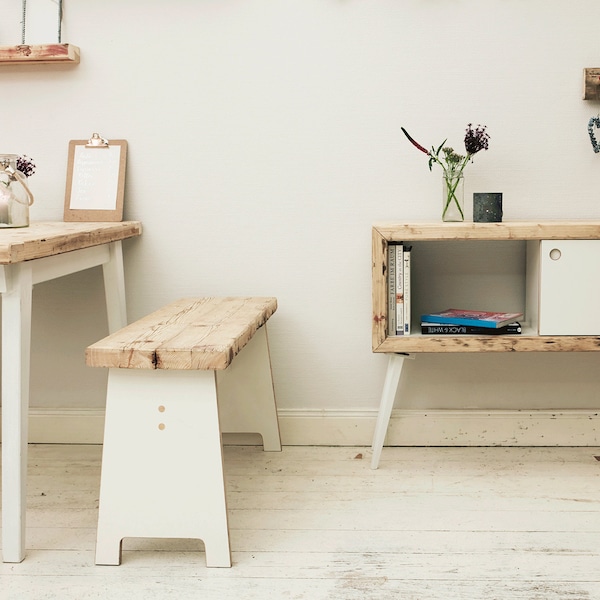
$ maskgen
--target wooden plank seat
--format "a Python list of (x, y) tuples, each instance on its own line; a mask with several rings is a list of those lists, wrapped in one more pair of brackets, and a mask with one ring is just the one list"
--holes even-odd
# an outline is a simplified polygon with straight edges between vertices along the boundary
[(221, 432), (260, 433), (265, 451), (280, 451), (281, 447), (267, 338), (266, 323), (278, 306), (275, 298), (249, 297), (180, 299), (131, 324), (87, 348), (86, 365), (109, 368), (96, 553), (96, 564), (117, 565), (121, 563), (123, 539), (127, 537), (176, 538), (197, 538), (204, 542), (207, 566), (230, 567), (231, 562), (223, 468)]

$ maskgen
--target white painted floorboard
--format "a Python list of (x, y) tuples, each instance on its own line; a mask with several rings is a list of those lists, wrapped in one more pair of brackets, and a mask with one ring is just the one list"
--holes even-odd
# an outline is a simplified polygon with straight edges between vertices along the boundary
[[(0, 599), (5, 600), (169, 599), (248, 600), (268, 599), (329, 600), (600, 600), (600, 470), (600, 448), (384, 448), (379, 471), (369, 469), (370, 449), (341, 447), (285, 447), (281, 453), (265, 453), (258, 447), (225, 447), (225, 460), (233, 565), (232, 569), (206, 568), (202, 543), (194, 540), (125, 540), (121, 567), (94, 566), (101, 446), (31, 445), (29, 457), (27, 535), (27, 557), (21, 564), (0, 564)], [(191, 462), (180, 467), (184, 473), (193, 469)]]

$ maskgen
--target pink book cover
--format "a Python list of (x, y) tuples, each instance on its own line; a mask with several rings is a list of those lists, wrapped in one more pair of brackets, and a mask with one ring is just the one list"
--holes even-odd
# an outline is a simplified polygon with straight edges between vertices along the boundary
[(513, 313), (457, 309), (451, 308), (443, 311), (422, 315), (422, 322), (437, 323), (444, 323), (462, 325), (477, 325), (492, 328), (498, 328), (522, 318), (523, 313)]

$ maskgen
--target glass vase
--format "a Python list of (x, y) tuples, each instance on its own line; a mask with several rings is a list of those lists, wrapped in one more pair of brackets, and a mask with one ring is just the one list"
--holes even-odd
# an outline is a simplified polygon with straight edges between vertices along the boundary
[(33, 202), (33, 196), (26, 182), (27, 178), (17, 168), (16, 164), (17, 160), (17, 156), (12, 154), (0, 154), (0, 228), (28, 227), (29, 223), (29, 207)]
[(442, 221), (447, 222), (460, 222), (464, 221), (464, 178), (462, 174), (443, 173), (443, 194)]

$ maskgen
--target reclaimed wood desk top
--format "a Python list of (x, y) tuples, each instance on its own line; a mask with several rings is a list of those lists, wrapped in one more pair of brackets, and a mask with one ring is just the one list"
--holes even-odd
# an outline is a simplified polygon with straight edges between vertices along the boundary
[(65, 253), (71, 251), (113, 242), (141, 235), (142, 229), (141, 223), (136, 221), (110, 222), (32, 222), (28, 227), (18, 228), (0, 228), (0, 265), (7, 265)]

